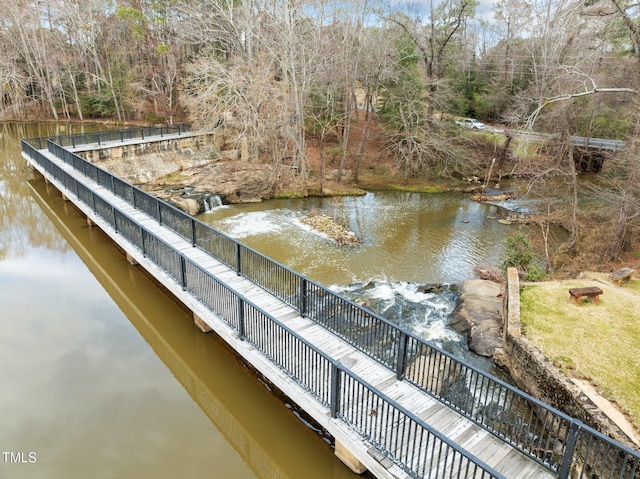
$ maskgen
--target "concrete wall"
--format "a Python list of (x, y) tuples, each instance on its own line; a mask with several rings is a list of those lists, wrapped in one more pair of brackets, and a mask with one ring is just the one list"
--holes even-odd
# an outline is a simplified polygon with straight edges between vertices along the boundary
[(163, 140), (158, 140), (157, 137), (150, 141), (138, 142), (129, 144), (124, 142), (122, 146), (111, 146), (108, 148), (98, 147), (78, 149), (77, 153), (91, 162), (97, 164), (103, 161), (114, 160), (122, 160), (133, 159), (141, 155), (153, 153), (160, 153), (170, 151), (183, 152), (191, 150), (195, 152), (213, 144), (213, 145), (222, 149), (224, 141), (220, 135), (210, 134), (202, 134), (194, 133), (175, 138)]
[(518, 387), (535, 397), (557, 409), (579, 420), (600, 432), (630, 447), (635, 448), (634, 444), (622, 430), (558, 368), (537, 348), (521, 335), (520, 320), (519, 280), (516, 269), (510, 268), (507, 273), (507, 286), (504, 302), (505, 306), (504, 353), (497, 356), (496, 361), (508, 368)]

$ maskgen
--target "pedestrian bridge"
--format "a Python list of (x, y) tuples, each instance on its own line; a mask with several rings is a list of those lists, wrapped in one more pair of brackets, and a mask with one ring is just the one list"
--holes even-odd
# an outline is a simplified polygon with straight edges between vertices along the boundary
[(88, 222), (101, 228), (124, 252), (130, 263), (139, 265), (193, 312), (194, 322), (205, 332), (213, 331), (334, 437), (336, 455), (355, 472), (369, 471), (377, 478), (500, 478), (595, 477), (640, 478), (640, 455), (543, 403), (404, 330), (394, 324), (246, 246), (82, 158), (83, 150), (198, 135), (185, 127), (148, 128), (22, 140), (24, 158), (85, 215)]

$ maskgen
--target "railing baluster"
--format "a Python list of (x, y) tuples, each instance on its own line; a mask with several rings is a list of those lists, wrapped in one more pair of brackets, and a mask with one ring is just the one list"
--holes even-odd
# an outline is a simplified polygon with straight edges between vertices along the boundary
[(341, 377), (338, 363), (331, 363), (331, 385), (330, 408), (330, 413), (332, 418), (336, 418), (340, 407), (340, 401)]
[(299, 313), (302, 317), (306, 317), (307, 307), (307, 280), (303, 277), (299, 277), (300, 289), (299, 293), (300, 299)]
[(569, 473), (574, 453), (578, 435), (581, 427), (580, 423), (576, 421), (571, 423), (568, 433), (562, 463), (558, 473), (558, 479), (564, 479), (568, 478)]
[(244, 305), (244, 301), (238, 296), (237, 304), (238, 326), (239, 340), (245, 340), (245, 328)]
[(240, 243), (236, 242), (235, 244), (235, 248), (236, 264), (235, 268), (237, 275), (241, 275), (242, 271), (241, 266), (241, 248)]
[(402, 379), (405, 373), (406, 361), (406, 352), (408, 337), (404, 331), (400, 333), (398, 348), (397, 363), (396, 377), (399, 381)]
[(182, 255), (180, 255), (180, 283), (184, 292), (185, 291), (187, 290), (186, 271), (186, 266), (185, 257)]

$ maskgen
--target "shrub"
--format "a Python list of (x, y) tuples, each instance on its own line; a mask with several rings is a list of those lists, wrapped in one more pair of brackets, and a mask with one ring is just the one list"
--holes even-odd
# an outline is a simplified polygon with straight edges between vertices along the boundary
[(146, 122), (152, 124), (162, 124), (166, 123), (166, 119), (163, 115), (150, 111), (146, 111), (144, 114)]
[(506, 256), (501, 265), (502, 269), (505, 270), (510, 267), (516, 267), (523, 278), (528, 281), (536, 281), (542, 279), (545, 274), (544, 270), (534, 262), (536, 258), (535, 252), (527, 236), (521, 232), (508, 236), (505, 241)]

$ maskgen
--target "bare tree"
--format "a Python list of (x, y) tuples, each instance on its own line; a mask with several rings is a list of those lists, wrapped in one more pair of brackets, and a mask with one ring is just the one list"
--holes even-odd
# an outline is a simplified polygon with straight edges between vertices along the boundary
[[(571, 205), (571, 237), (570, 250), (575, 251), (577, 235), (577, 198), (578, 182), (572, 137), (579, 126), (577, 118), (590, 114), (589, 105), (596, 105), (595, 99), (626, 97), (635, 101), (622, 103), (625, 109), (617, 112), (634, 119), (634, 127), (630, 135), (624, 162), (617, 175), (612, 177), (608, 187), (592, 186), (591, 190), (605, 206), (613, 206), (617, 212), (612, 214), (616, 220), (608, 253), (610, 259), (614, 259), (632, 244), (631, 237), (640, 214), (637, 182), (640, 177), (640, 167), (635, 159), (640, 151), (640, 127), (638, 123), (639, 103), (637, 99), (640, 83), (640, 57), (637, 51), (640, 31), (630, 17), (626, 9), (632, 7), (617, 0), (604, 0), (584, 9), (582, 4), (565, 5), (564, 23), (568, 26), (573, 22), (573, 28), (565, 30), (564, 41), (551, 49), (537, 49), (550, 53), (545, 58), (552, 61), (534, 63), (540, 75), (530, 93), (538, 97), (537, 104), (527, 118), (528, 128), (541, 127), (549, 131), (560, 131), (560, 158), (566, 158), (563, 176), (570, 181), (570, 192), (567, 204)], [(622, 58), (616, 60), (616, 68), (612, 68), (606, 54), (613, 50), (615, 43), (620, 41), (621, 33), (626, 34), (630, 53), (635, 60), (635, 69), (626, 68), (627, 62)], [(554, 12), (556, 24), (563, 19)], [(546, 42), (539, 40), (539, 44), (544, 46)], [(554, 22), (544, 22), (548, 26)]]
[(394, 41), (391, 29), (382, 27), (366, 29), (363, 33), (362, 44), (369, 46), (362, 51), (359, 71), (357, 80), (362, 90), (362, 108), (364, 116), (364, 123), (360, 140), (357, 146), (353, 171), (353, 179), (357, 184), (360, 166), (368, 143), (372, 125), (377, 119), (377, 107), (382, 86), (387, 79), (393, 76), (396, 65), (392, 62), (392, 53), (394, 49)]
[(432, 119), (439, 101), (437, 94), (445, 78), (444, 74), (447, 66), (454, 57), (452, 53), (460, 41), (460, 36), (465, 27), (467, 20), (473, 16), (476, 4), (475, 0), (427, 0), (427, 12), (425, 16), (418, 14), (411, 16), (404, 14), (397, 14), (390, 16), (389, 20), (400, 26), (412, 40), (418, 50), (424, 70), (427, 95), (427, 118)]
[[(199, 24), (199, 32), (214, 31), (218, 34), (207, 53), (212, 63), (226, 71), (224, 78), (237, 77), (237, 72), (242, 71), (243, 84), (269, 84), (265, 94), (278, 101), (271, 104), (275, 108), (266, 108), (248, 96), (232, 102), (237, 108), (239, 100), (251, 114), (239, 114), (240, 109), (233, 107), (232, 116), (236, 115), (236, 121), (248, 121), (241, 129), (245, 134), (262, 129), (269, 129), (274, 133), (263, 137), (272, 141), (268, 149), (275, 161), (286, 162), (298, 172), (302, 179), (307, 175), (307, 164), (305, 146), (305, 111), (313, 84), (323, 63), (320, 59), (326, 55), (322, 48), (324, 31), (328, 22), (326, 5), (321, 1), (297, 2), (290, 3), (271, 0), (254, 0), (245, 4), (222, 3), (217, 6), (214, 14), (208, 17), (212, 24)], [(191, 92), (197, 87), (194, 81), (188, 80)], [(256, 136), (251, 136), (251, 141), (264, 141)], [(240, 94), (237, 87), (232, 94)], [(207, 61), (201, 58), (200, 66)]]
[[(576, 153), (572, 139), (577, 129), (576, 119), (581, 108), (577, 103), (563, 101), (582, 96), (587, 96), (598, 90), (595, 80), (588, 82), (597, 72), (597, 64), (592, 57), (597, 54), (595, 49), (584, 51), (584, 46), (595, 44), (595, 38), (580, 17), (581, 7), (580, 2), (564, 2), (560, 4), (553, 0), (536, 3), (530, 11), (529, 37), (522, 40), (528, 53), (531, 78), (527, 87), (520, 92), (512, 117), (524, 119), (525, 128), (533, 131), (554, 132), (556, 136), (546, 158), (530, 158), (523, 160), (523, 167), (531, 176), (527, 191), (562, 206), (568, 219), (567, 227), (570, 232), (569, 251), (575, 255), (578, 237), (579, 189), (576, 167)], [(561, 202), (553, 201), (560, 196)]]
[[(640, 179), (640, 164), (638, 160), (640, 153), (640, 101), (637, 97), (637, 90), (640, 86), (640, 30), (634, 14), (637, 9), (637, 4), (624, 0), (610, 0), (613, 11), (613, 18), (620, 18), (624, 24), (630, 47), (629, 51), (635, 61), (635, 69), (636, 75), (632, 75), (636, 97), (634, 103), (634, 127), (626, 149), (626, 162), (617, 196), (618, 210), (617, 219), (614, 231), (614, 236), (608, 249), (609, 259), (616, 259), (621, 252), (628, 250), (633, 246), (632, 235), (637, 230), (640, 217), (640, 195), (637, 190)], [(607, 2), (603, 2), (601, 14), (608, 16)]]
[(24, 65), (24, 70), (28, 77), (27, 81), (31, 82), (38, 92), (38, 100), (44, 109), (56, 119), (58, 118), (57, 110), (55, 105), (57, 85), (57, 69), (53, 62), (51, 46), (49, 40), (49, 32), (43, 22), (44, 9), (39, 1), (33, 3), (15, 2), (9, 2), (4, 7), (4, 14), (7, 28), (6, 33), (8, 39), (20, 58), (19, 62)]

